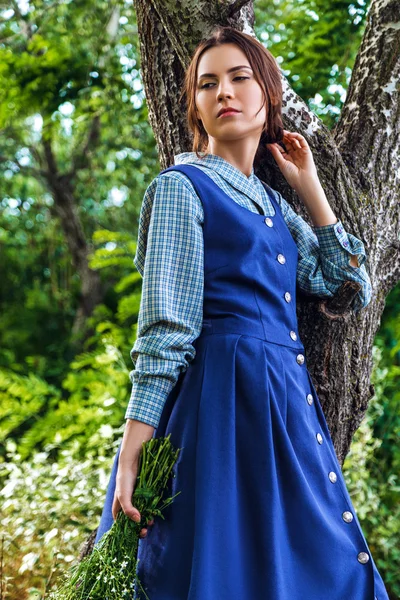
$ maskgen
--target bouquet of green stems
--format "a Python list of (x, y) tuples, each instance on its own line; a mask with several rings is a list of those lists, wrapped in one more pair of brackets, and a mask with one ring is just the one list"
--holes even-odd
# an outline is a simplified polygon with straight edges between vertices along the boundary
[(174, 449), (171, 443), (170, 434), (166, 437), (152, 439), (143, 443), (139, 459), (137, 480), (132, 498), (132, 505), (139, 510), (141, 521), (135, 522), (120, 509), (113, 524), (94, 547), (92, 553), (84, 558), (81, 562), (70, 567), (63, 577), (63, 581), (48, 596), (49, 600), (126, 600), (131, 599), (137, 583), (145, 595), (146, 599), (150, 600), (142, 587), (136, 572), (138, 560), (137, 556), (140, 531), (155, 515), (165, 519), (162, 512), (180, 492), (169, 498), (165, 499), (167, 485), (174, 465), (181, 449)]

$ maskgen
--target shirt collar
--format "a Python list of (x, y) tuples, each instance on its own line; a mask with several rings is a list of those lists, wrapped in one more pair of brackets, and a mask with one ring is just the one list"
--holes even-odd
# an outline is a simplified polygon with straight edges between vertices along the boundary
[(252, 200), (257, 200), (262, 192), (262, 185), (257, 177), (254, 173), (254, 166), (249, 177), (248, 177), (241, 171), (219, 155), (210, 154), (202, 155), (201, 153), (202, 158), (198, 158), (195, 152), (184, 152), (174, 156), (174, 165), (187, 164), (200, 165), (206, 168), (209, 168), (215, 171), (235, 188), (242, 192)]

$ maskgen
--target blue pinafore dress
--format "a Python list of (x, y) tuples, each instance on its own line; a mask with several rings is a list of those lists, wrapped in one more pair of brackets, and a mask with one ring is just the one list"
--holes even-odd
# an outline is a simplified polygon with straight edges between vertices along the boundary
[[(175, 165), (163, 171), (180, 170), (190, 179), (204, 207), (204, 286), (203, 329), (194, 343), (197, 355), (169, 393), (154, 438), (171, 434), (171, 442), (181, 451), (174, 467), (168, 494), (180, 493), (165, 511), (165, 520), (157, 519), (139, 543), (137, 573), (150, 600), (389, 600), (388, 594), (373, 559), (351, 501), (314, 385), (308, 372), (305, 349), (299, 336), (296, 312), (296, 276), (298, 251), (275, 198), (270, 195), (276, 213), (271, 217), (254, 213), (236, 203), (202, 170), (192, 165)], [(111, 513), (119, 455), (118, 448), (111, 475), (96, 542), (114, 523)], [(133, 598), (145, 598), (138, 590)]]

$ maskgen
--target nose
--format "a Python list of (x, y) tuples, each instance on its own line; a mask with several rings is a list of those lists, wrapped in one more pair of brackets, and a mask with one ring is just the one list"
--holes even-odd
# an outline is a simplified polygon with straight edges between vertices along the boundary
[(230, 82), (222, 79), (217, 89), (217, 97), (219, 101), (225, 97), (231, 98), (233, 94), (232, 91), (232, 85)]

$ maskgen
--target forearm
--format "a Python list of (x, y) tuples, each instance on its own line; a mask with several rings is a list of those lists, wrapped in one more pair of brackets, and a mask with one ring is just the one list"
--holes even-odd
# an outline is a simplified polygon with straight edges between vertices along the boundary
[(127, 419), (123, 436), (119, 461), (131, 464), (136, 462), (139, 457), (143, 442), (149, 441), (153, 436), (155, 429), (154, 427), (138, 420), (131, 419)]
[[(319, 227), (337, 223), (338, 219), (330, 206), (322, 186), (318, 178), (310, 178), (303, 184), (301, 189), (296, 190), (299, 197), (305, 206), (315, 227)], [(359, 267), (357, 256), (352, 254), (350, 261), (350, 266)]]
[(299, 197), (306, 207), (314, 226), (318, 227), (336, 223), (337, 222), (337, 218), (330, 206), (322, 186), (318, 178), (309, 178), (304, 183), (300, 189), (296, 190)]

